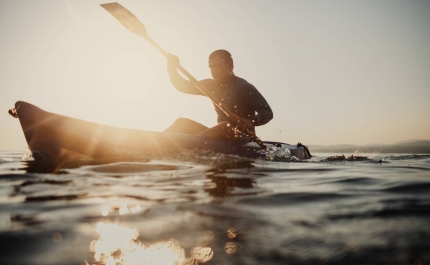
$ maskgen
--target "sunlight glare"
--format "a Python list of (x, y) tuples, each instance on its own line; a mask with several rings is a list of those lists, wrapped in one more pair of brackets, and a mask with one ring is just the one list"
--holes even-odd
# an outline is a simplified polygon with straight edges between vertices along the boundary
[(235, 238), (236, 237), (238, 232), (237, 231), (235, 228), (229, 228), (227, 231), (227, 236), (231, 239)]
[(132, 213), (136, 213), (140, 211), (141, 211), (141, 206), (140, 205), (136, 205), (130, 209)]
[(213, 255), (212, 249), (207, 247), (196, 247), (191, 251), (192, 257), (186, 258), (185, 251), (176, 239), (171, 239), (153, 244), (146, 248), (138, 239), (139, 235), (138, 230), (114, 224), (107, 224), (103, 222), (99, 222), (96, 226), (96, 232), (99, 233), (100, 238), (91, 242), (90, 247), (91, 251), (96, 253), (94, 255), (95, 260), (103, 262), (107, 265), (116, 264), (126, 265), (127, 264), (148, 264), (157, 265), (161, 264), (165, 265), (192, 264), (196, 264), (196, 261), (203, 263), (212, 259)]
[(237, 244), (233, 242), (228, 242), (227, 244), (226, 242), (225, 248), (225, 252), (228, 254), (232, 254), (236, 253), (237, 249)]
[(102, 210), (102, 214), (103, 216), (107, 216), (109, 213), (109, 209), (111, 208), (107, 205), (105, 205)]
[(119, 214), (122, 215), (130, 213), (129, 212), (127, 206), (123, 206), (119, 208)]
[(141, 51), (123, 51), (112, 55), (109, 61), (105, 66), (105, 85), (111, 97), (120, 101), (129, 103), (132, 102), (142, 102), (149, 93), (142, 92), (153, 88), (155, 84), (155, 78), (156, 74), (154, 71), (151, 61), (148, 60)]
[(193, 258), (194, 258), (199, 262), (203, 263), (208, 261), (212, 259), (214, 253), (210, 247), (196, 247), (191, 250), (191, 254)]

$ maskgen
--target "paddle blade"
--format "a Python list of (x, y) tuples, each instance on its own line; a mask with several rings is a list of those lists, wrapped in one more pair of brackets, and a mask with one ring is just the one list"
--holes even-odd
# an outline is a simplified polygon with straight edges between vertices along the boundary
[(106, 10), (114, 17), (124, 26), (132, 32), (142, 37), (146, 38), (148, 37), (147, 32), (145, 26), (141, 23), (137, 17), (124, 7), (116, 2), (112, 3), (102, 4), (100, 5)]

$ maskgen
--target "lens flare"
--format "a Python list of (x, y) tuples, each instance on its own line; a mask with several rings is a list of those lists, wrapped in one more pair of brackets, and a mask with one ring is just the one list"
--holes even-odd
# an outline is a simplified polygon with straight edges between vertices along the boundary
[(52, 237), (53, 242), (57, 243), (61, 243), (63, 241), (63, 237), (62, 237), (61, 233), (57, 232), (55, 232)]

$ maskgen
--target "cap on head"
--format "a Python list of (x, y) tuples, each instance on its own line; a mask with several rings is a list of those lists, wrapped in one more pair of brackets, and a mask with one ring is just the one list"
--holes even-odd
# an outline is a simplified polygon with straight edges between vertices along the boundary
[(234, 61), (233, 60), (231, 54), (227, 51), (222, 49), (212, 52), (209, 56), (209, 60), (214, 59), (212, 58), (217, 58), (217, 57), (222, 59), (225, 63), (229, 63)]

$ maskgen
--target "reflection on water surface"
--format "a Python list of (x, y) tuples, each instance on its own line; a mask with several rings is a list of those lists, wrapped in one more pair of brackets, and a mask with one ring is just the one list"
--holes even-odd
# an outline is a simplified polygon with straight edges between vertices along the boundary
[(96, 231), (99, 235), (99, 239), (91, 241), (90, 250), (95, 253), (93, 258), (97, 261), (100, 261), (106, 264), (119, 264), (123, 265), (132, 264), (163, 264), (167, 265), (188, 264), (194, 264), (203, 263), (210, 260), (214, 254), (210, 247), (202, 247), (200, 246), (192, 248), (190, 257), (186, 257), (185, 251), (176, 239), (172, 239), (146, 246), (138, 240), (139, 232), (135, 229), (115, 224), (108, 224), (103, 222), (99, 222), (96, 227)]
[(307, 163), (286, 163), (244, 159), (236, 157), (198, 154), (174, 154), (170, 156), (141, 158), (131, 161), (64, 161), (60, 164), (49, 161), (21, 161), (22, 153), (4, 153), (0, 165), (0, 250), (3, 264), (145, 264), (340, 264), (430, 264), (430, 217), (430, 155), (383, 155), (373, 154), (366, 159), (351, 161), (328, 160), (327, 156), (314, 158)]

